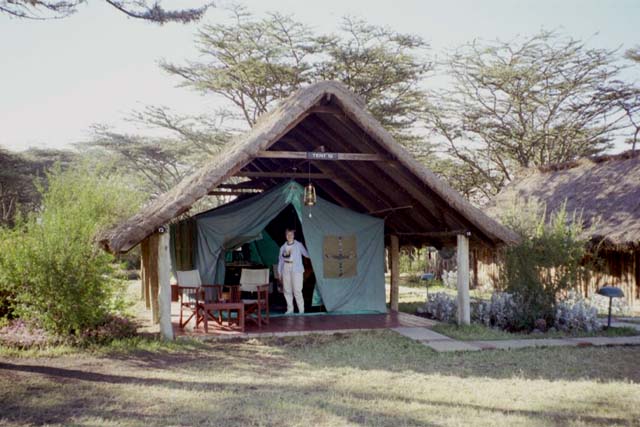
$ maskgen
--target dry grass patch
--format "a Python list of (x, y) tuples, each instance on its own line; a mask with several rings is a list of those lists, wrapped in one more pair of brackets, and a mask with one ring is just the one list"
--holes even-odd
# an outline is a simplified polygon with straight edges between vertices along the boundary
[(422, 345), (388, 331), (327, 336), (321, 335), (228, 342), (197, 343), (189, 341), (168, 346), (139, 342), (112, 348), (108, 352), (67, 354), (55, 357), (4, 358), (0, 363), (0, 425), (25, 425), (29, 424), (135, 426), (139, 425), (298, 426), (371, 425), (375, 426), (474, 425), (631, 425), (640, 419), (640, 372), (637, 368), (640, 348), (559, 348), (448, 354), (437, 354)]

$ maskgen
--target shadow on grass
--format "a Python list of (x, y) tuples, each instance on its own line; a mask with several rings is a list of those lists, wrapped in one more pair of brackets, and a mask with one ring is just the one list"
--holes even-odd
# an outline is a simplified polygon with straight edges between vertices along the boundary
[[(223, 368), (249, 374), (263, 375), (267, 372), (280, 373), (295, 365), (312, 369), (327, 368), (346, 368), (395, 372), (409, 371), (429, 375), (443, 375), (464, 378), (476, 377), (502, 379), (515, 377), (528, 379), (561, 380), (594, 380), (599, 382), (626, 381), (640, 383), (640, 372), (637, 368), (637, 362), (640, 358), (640, 346), (620, 347), (591, 347), (581, 348), (559, 347), (471, 352), (436, 353), (422, 344), (404, 337), (390, 330), (325, 335), (316, 334), (294, 337), (265, 338), (248, 340), (201, 342), (189, 344), (183, 349), (178, 348), (168, 352), (143, 350), (102, 355), (111, 364), (129, 368), (162, 370), (167, 369), (183, 372), (196, 372)], [(38, 369), (28, 364), (0, 363), (0, 370), (23, 369)], [(47, 374), (46, 369), (56, 369), (45, 366), (40, 373)], [(85, 371), (77, 371), (79, 380)], [(173, 387), (186, 386), (177, 384)], [(114, 381), (120, 377), (114, 376)]]
[(616, 347), (557, 347), (471, 352), (436, 353), (422, 344), (399, 335), (391, 331), (374, 331), (362, 333), (331, 336), (311, 335), (293, 338), (278, 338), (264, 340), (264, 344), (275, 346), (283, 351), (284, 358), (317, 367), (345, 367), (365, 370), (408, 371), (424, 374), (446, 375), (463, 378), (478, 377), (501, 379), (516, 377), (530, 379), (542, 379), (551, 381), (566, 380), (593, 380), (604, 383), (614, 381), (629, 381), (640, 384), (640, 371), (637, 367), (637, 362), (640, 358), (640, 346)]
[[(618, 416), (594, 416), (559, 410), (529, 410), (460, 402), (445, 401), (417, 396), (400, 395), (383, 391), (348, 392), (349, 402), (340, 403), (326, 398), (343, 392), (333, 386), (330, 382), (324, 386), (301, 386), (291, 382), (284, 390), (279, 390), (270, 385), (231, 384), (226, 383), (187, 381), (99, 373), (83, 370), (36, 365), (23, 365), (8, 363), (0, 363), (0, 370), (45, 375), (55, 381), (41, 388), (30, 386), (31, 393), (54, 393), (56, 382), (72, 380), (74, 384), (91, 383), (174, 388), (197, 392), (202, 400), (200, 409), (184, 408), (184, 415), (187, 424), (230, 425), (241, 425), (256, 424), (252, 413), (245, 413), (238, 406), (238, 402), (248, 402), (260, 408), (279, 398), (293, 401), (292, 412), (320, 410), (357, 425), (369, 425), (374, 419), (376, 425), (394, 425), (421, 426), (438, 425), (398, 411), (392, 413), (370, 408), (370, 402), (389, 401), (397, 408), (419, 405), (423, 407), (446, 408), (452, 411), (468, 410), (501, 416), (522, 416), (534, 420), (551, 420), (559, 425), (564, 425), (576, 420), (598, 425), (609, 425), (626, 421)], [(118, 389), (106, 391), (103, 387), (98, 393), (87, 393), (86, 384), (79, 396), (69, 395), (61, 396), (48, 406), (24, 404), (25, 398), (13, 393), (0, 404), (5, 421), (39, 424), (44, 423), (69, 424), (79, 417), (94, 417), (115, 422), (137, 420), (151, 425), (171, 424), (176, 420), (180, 421), (182, 415), (173, 408), (165, 408), (148, 413), (140, 410), (105, 409), (103, 402), (117, 398)], [(214, 409), (206, 404), (207, 396), (201, 392), (230, 391), (233, 396), (215, 400), (218, 406)], [(287, 416), (285, 408), (277, 423), (274, 418), (264, 425), (287, 425)], [(609, 413), (624, 414), (624, 404), (618, 409), (609, 407)], [(308, 396), (304, 401), (300, 396)]]
[[(0, 375), (11, 388), (0, 392), (0, 424), (73, 424), (88, 418), (117, 424), (178, 425), (299, 425), (300, 414), (318, 417), (316, 425), (339, 421), (345, 424), (397, 426), (440, 425), (443, 418), (460, 417), (458, 421), (510, 416), (527, 417), (534, 424), (550, 423), (564, 426), (580, 418), (581, 422), (599, 425), (628, 423), (629, 406), (625, 399), (608, 400), (605, 414), (583, 408), (598, 408), (603, 402), (582, 402), (578, 407), (566, 409), (550, 407), (527, 409), (499, 400), (485, 404), (466, 401), (452, 390), (451, 401), (413, 392), (411, 388), (396, 388), (374, 383), (372, 388), (346, 389), (337, 379), (355, 370), (383, 372), (380, 378), (399, 376), (405, 381), (417, 374), (457, 378), (500, 379), (590, 380), (603, 383), (617, 381), (640, 382), (637, 361), (640, 357), (640, 347), (610, 348), (558, 348), (440, 354), (391, 331), (230, 341), (170, 344), (167, 350), (142, 345), (140, 350), (85, 358), (79, 368), (75, 358), (68, 356), (52, 359), (10, 360), (0, 362)], [(318, 381), (300, 384), (300, 375), (323, 372)], [(217, 382), (215, 372), (222, 368), (228, 375)], [(228, 372), (238, 371), (238, 380)], [(270, 415), (262, 419), (264, 410)]]

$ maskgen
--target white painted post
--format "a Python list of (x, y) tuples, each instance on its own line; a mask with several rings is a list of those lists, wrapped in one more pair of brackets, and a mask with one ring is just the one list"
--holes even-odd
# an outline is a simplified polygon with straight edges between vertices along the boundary
[(390, 299), (390, 309), (393, 311), (398, 311), (399, 307), (399, 243), (399, 239), (397, 235), (390, 235)]
[(457, 301), (458, 305), (457, 320), (458, 325), (470, 325), (470, 307), (469, 284), (470, 280), (469, 267), (469, 238), (463, 234), (457, 234), (457, 291), (458, 289)]
[(170, 254), (170, 234), (168, 230), (160, 235), (158, 246), (158, 297), (160, 333), (162, 338), (166, 340), (173, 340), (174, 338), (171, 320), (171, 297), (170, 274), (170, 265), (171, 261)]

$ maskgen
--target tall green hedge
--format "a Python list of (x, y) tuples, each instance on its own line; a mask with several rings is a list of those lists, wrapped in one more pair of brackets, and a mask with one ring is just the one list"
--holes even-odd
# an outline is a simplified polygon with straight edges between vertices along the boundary
[(127, 216), (139, 205), (140, 196), (117, 179), (112, 179), (89, 167), (79, 167), (64, 171), (55, 167), (47, 176), (47, 188), (40, 188), (42, 195), (42, 204), (39, 210), (19, 219), (13, 228), (0, 228), (0, 294), (4, 294), (8, 299), (10, 315), (35, 321), (48, 330), (60, 334), (74, 334), (100, 323), (109, 313), (118, 308), (118, 290), (122, 282), (116, 278), (116, 268), (114, 257), (98, 248), (94, 239), (97, 233), (120, 217)]
[(567, 213), (566, 204), (554, 212), (547, 213), (545, 206), (535, 200), (527, 201), (514, 201), (511, 208), (502, 217), (502, 222), (521, 235), (521, 244), (505, 248), (501, 287), (514, 296), (518, 305), (518, 311), (516, 329), (533, 329), (535, 320), (544, 319), (549, 325), (553, 322), (555, 306), (559, 297), (566, 291), (575, 287), (579, 284), (581, 276), (589, 272), (585, 264), (590, 232), (585, 229), (580, 212)]

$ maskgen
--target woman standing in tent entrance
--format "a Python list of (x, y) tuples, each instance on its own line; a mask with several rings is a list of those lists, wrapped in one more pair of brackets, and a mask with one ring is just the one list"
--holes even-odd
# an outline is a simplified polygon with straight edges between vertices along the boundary
[(294, 312), (293, 301), (294, 295), (299, 313), (304, 314), (304, 302), (302, 293), (304, 268), (302, 260), (302, 255), (309, 259), (309, 255), (303, 244), (295, 240), (295, 231), (291, 229), (286, 229), (286, 241), (280, 248), (278, 268), (278, 273), (283, 283), (284, 293), (287, 305), (287, 310), (285, 314), (291, 314)]

